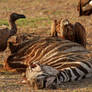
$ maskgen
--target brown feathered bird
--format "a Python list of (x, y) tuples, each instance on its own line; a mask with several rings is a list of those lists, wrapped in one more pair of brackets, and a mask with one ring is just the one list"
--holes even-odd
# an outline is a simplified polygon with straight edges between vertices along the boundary
[(11, 28), (11, 29), (6, 28), (4, 29), (0, 29), (0, 52), (5, 50), (7, 48), (7, 44), (8, 38), (12, 36), (17, 33), (17, 27), (15, 23), (15, 21), (21, 18), (25, 18), (26, 17), (22, 14), (12, 13), (10, 16), (9, 21)]
[(88, 17), (91, 13), (92, 15), (92, 0), (80, 0), (78, 4), (77, 9), (79, 13), (79, 16), (86, 15), (84, 16), (88, 15)]
[[(74, 24), (70, 23), (68, 19), (63, 19), (65, 20), (59, 20), (55, 26), (55, 23), (52, 23), (51, 32), (53, 34), (55, 35), (53, 36), (59, 37), (61, 37), (63, 39), (69, 40), (80, 44), (85, 47), (86, 47), (86, 33), (85, 29), (82, 24), (81, 24), (78, 22), (77, 22)], [(53, 22), (55, 22), (54, 20)], [(52, 36), (54, 35), (50, 35)]]

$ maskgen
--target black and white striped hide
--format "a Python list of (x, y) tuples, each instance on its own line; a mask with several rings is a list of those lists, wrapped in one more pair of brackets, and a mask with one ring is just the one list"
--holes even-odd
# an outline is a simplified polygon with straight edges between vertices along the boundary
[[(30, 65), (27, 69), (26, 72), (26, 77), (29, 82), (30, 82), (31, 86), (34, 84), (36, 85), (36, 87), (41, 89), (44, 88), (51, 89), (55, 89), (65, 82), (68, 82), (80, 80), (85, 78), (90, 77), (92, 76), (92, 61), (90, 60), (87, 61), (89, 62), (83, 61), (73, 62), (62, 65), (62, 70), (59, 71), (54, 68), (53, 67), (39, 64)], [(35, 67), (31, 67), (33, 66), (35, 65)]]

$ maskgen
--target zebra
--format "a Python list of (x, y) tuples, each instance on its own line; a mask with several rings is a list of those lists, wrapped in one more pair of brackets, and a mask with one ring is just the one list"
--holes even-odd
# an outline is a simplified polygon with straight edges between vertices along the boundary
[(46, 65), (38, 64), (39, 63), (34, 63), (29, 65), (26, 71), (26, 77), (28, 82), (29, 80), (29, 82), (34, 89), (36, 88), (39, 89), (54, 89), (59, 88), (59, 86), (66, 82), (68, 82), (80, 80), (85, 78), (92, 77), (92, 59), (87, 59), (89, 60), (84, 61), (86, 60), (82, 61), (81, 59), (81, 61), (73, 62), (68, 62), (63, 65), (62, 64), (62, 69), (58, 71), (58, 70), (50, 66)]
[[(62, 39), (57, 37), (42, 37), (34, 36), (36, 37), (32, 37), (32, 39), (23, 42), (23, 43), (16, 45), (11, 45), (13, 46), (9, 49), (12, 51), (12, 49), (15, 49), (11, 55), (8, 58), (5, 62), (4, 65), (5, 69), (9, 70), (13, 69), (16, 71), (21, 72), (25, 72), (26, 78), (31, 81), (33, 79), (36, 84), (35, 79), (37, 82), (38, 88), (57, 88), (54, 86), (62, 84), (63, 82), (67, 82), (76, 80), (80, 80), (84, 78), (92, 76), (91, 75), (91, 70), (92, 66), (91, 62), (91, 55), (90, 51), (89, 51), (85, 48), (79, 44), (71, 41), (69, 40)], [(39, 82), (37, 81), (42, 81), (40, 83), (42, 83), (41, 87), (38, 86), (40, 85)], [(42, 66), (48, 68), (41, 68)], [(35, 62), (36, 64), (36, 65), (34, 64)], [(40, 78), (41, 80), (38, 79)], [(33, 84), (35, 83), (30, 83)], [(30, 67), (31, 65), (31, 69)], [(37, 69), (36, 67), (37, 65)], [(32, 76), (33, 74), (33, 78)], [(45, 79), (45, 83), (44, 81)], [(50, 84), (49, 82), (50, 80)], [(46, 71), (47, 70), (49, 71)], [(37, 80), (36, 79), (37, 77)]]
[(90, 54), (90, 52), (82, 46), (79, 44), (68, 40), (60, 39), (62, 38), (52, 37), (38, 37), (36, 38), (37, 37), (33, 38), (23, 43), (18, 45), (19, 46), (15, 45), (10, 49), (15, 49), (15, 51), (13, 51), (13, 52), (8, 58), (5, 62), (4, 65), (5, 69), (9, 70), (14, 69), (17, 71), (23, 71), (25, 72), (27, 67), (32, 63), (35, 62), (45, 65), (48, 65), (53, 67), (58, 70), (61, 70), (63, 63), (72, 62), (70, 61), (75, 62), (82, 59), (83, 60), (88, 59)]

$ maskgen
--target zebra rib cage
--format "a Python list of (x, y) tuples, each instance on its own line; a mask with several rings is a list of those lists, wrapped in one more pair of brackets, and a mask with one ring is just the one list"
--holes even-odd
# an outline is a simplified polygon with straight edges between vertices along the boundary
[[(92, 75), (92, 60), (90, 56), (92, 56), (89, 54), (91, 54), (87, 49), (83, 47), (79, 44), (68, 40), (60, 39), (62, 38), (52, 37), (33, 37), (33, 38), (29, 40), (17, 45), (13, 45), (14, 50), (12, 54), (10, 55), (5, 63), (5, 68), (7, 69), (11, 68), (12, 69), (16, 69), (16, 71), (21, 71), (25, 72), (26, 70), (26, 76), (28, 80), (32, 82), (31, 80), (33, 79), (37, 79), (41, 81), (36, 81), (37, 84), (39, 84), (38, 82), (42, 83), (41, 87), (39, 88), (46, 88), (50, 87), (52, 88), (59, 84), (61, 84), (64, 82), (68, 82), (76, 80), (79, 80), (84, 78), (89, 77)], [(32, 64), (35, 63), (35, 67), (32, 67)], [(12, 51), (12, 46), (11, 49), (10, 47), (11, 51)]]

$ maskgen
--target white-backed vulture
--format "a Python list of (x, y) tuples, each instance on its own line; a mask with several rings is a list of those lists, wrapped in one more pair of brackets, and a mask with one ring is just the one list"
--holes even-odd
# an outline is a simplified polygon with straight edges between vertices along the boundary
[(7, 44), (8, 38), (9, 38), (15, 34), (17, 33), (17, 27), (15, 23), (15, 21), (21, 18), (25, 18), (25, 16), (21, 14), (13, 13), (10, 15), (9, 21), (11, 28), (11, 29), (6, 28), (2, 29), (0, 29), (0, 52), (5, 50), (7, 46)]
[[(65, 20), (62, 19), (58, 21), (56, 25), (54, 22), (56, 21), (53, 21), (51, 29), (51, 34), (53, 34), (57, 34), (55, 35), (54, 36), (59, 37), (63, 38), (64, 39), (72, 41), (80, 44), (84, 47), (86, 47), (86, 31), (82, 24), (81, 24), (78, 22), (77, 22), (74, 24), (70, 23), (68, 19), (63, 19)], [(52, 37), (54, 35), (51, 35)]]

